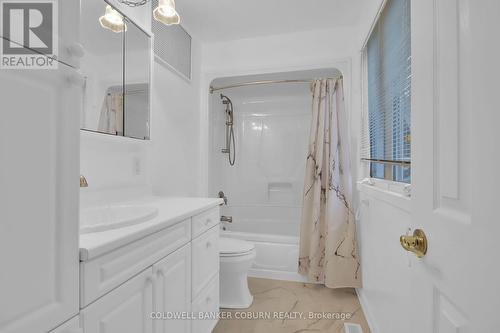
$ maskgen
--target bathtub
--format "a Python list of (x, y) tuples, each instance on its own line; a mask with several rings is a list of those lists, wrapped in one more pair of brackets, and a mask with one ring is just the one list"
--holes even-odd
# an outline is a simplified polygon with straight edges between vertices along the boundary
[(245, 226), (252, 225), (252, 229), (264, 229), (254, 227), (259, 224), (265, 224), (268, 228), (273, 225), (279, 227), (281, 223), (274, 223), (270, 221), (252, 221), (252, 223), (238, 223), (231, 225), (223, 223), (220, 237), (234, 238), (249, 241), (255, 244), (256, 254), (255, 262), (249, 272), (249, 276), (254, 277), (293, 281), (303, 282), (307, 282), (306, 278), (297, 273), (298, 267), (299, 237), (292, 235), (282, 235), (275, 233), (262, 233), (250, 232)]

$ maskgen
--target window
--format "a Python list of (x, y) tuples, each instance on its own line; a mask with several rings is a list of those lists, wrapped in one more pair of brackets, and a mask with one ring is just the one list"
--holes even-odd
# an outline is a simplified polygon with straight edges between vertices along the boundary
[(365, 48), (366, 79), (365, 86), (367, 90), (367, 116), (364, 117), (365, 129), (363, 144), (363, 160), (370, 164), (370, 177), (409, 183), (411, 180), (411, 39), (410, 28), (410, 0), (388, 0), (369, 38)]

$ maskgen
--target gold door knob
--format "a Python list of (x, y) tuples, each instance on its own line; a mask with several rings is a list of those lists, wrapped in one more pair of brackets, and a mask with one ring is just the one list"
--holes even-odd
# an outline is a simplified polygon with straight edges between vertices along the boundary
[(427, 252), (428, 245), (426, 236), (423, 230), (419, 229), (415, 229), (412, 236), (408, 235), (401, 235), (400, 240), (401, 246), (406, 250), (414, 253), (417, 257), (422, 258)]

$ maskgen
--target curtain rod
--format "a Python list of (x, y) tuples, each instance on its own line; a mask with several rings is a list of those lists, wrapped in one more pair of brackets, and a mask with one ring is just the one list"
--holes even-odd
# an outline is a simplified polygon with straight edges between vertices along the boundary
[(408, 167), (411, 166), (411, 161), (401, 160), (393, 160), (381, 159), (361, 158), (361, 161), (366, 162), (373, 163), (377, 163), (393, 165), (397, 165), (404, 166)]
[[(315, 81), (312, 79), (308, 80), (304, 79), (291, 79), (287, 80), (273, 80), (255, 81), (236, 84), (226, 86), (218, 87), (214, 87), (210, 84), (209, 92), (212, 94), (217, 91), (227, 89), (241, 87), (245, 86), (260, 85), (266, 84), (285, 83), (312, 83)], [(343, 78), (342, 74), (341, 76), (340, 76), (336, 78), (326, 78), (328, 79), (332, 79), (334, 80)]]

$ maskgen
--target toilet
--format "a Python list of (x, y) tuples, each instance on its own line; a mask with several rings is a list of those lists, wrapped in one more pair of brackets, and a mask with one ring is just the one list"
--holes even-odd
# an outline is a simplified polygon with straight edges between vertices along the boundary
[(255, 247), (253, 243), (243, 240), (221, 237), (219, 242), (220, 262), (220, 308), (240, 309), (250, 307), (253, 301), (253, 297), (249, 290), (247, 277), (248, 271), (252, 265), (256, 256)]

